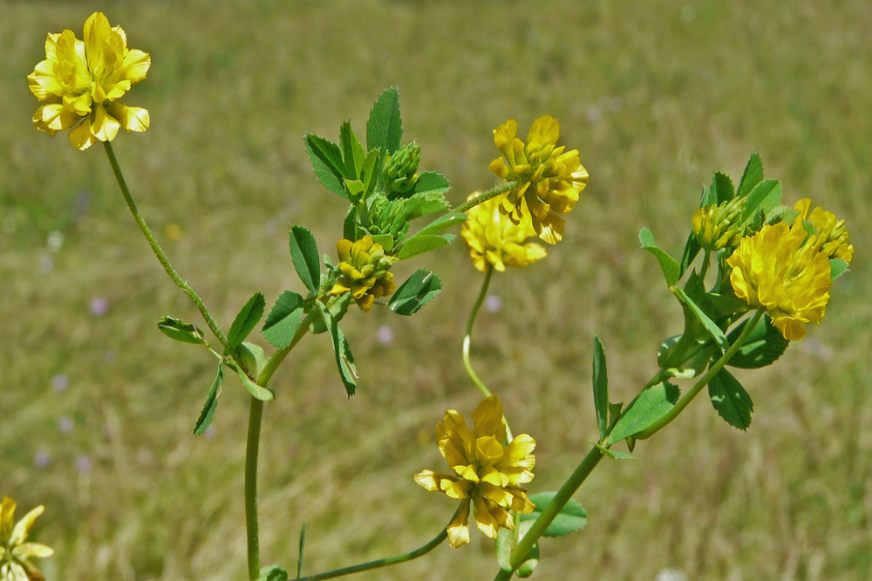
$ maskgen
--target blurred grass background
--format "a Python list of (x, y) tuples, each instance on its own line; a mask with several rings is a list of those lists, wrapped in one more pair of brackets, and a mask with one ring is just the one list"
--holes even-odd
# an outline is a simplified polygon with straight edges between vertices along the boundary
[[(125, 28), (131, 46), (153, 54), (150, 75), (124, 102), (149, 108), (153, 127), (142, 136), (121, 135), (115, 149), (141, 208), (179, 268), (225, 326), (256, 288), (272, 299), (284, 288), (299, 289), (287, 253), (288, 224), (307, 224), (328, 253), (341, 231), (343, 203), (313, 180), (300, 138), (311, 131), (333, 138), (346, 117), (362, 132), (370, 105), (385, 86), (400, 86), (406, 136), (423, 144), (423, 168), (440, 170), (452, 180), (454, 202), (493, 183), (491, 129), (510, 116), (525, 129), (536, 115), (550, 112), (562, 122), (564, 144), (579, 148), (592, 179), (567, 227), (567, 239), (540, 265), (496, 277), (490, 311), (480, 317), (475, 348), (478, 369), (502, 398), (515, 431), (532, 433), (539, 443), (536, 490), (556, 489), (596, 434), (589, 383), (592, 334), (605, 342), (614, 397), (628, 399), (653, 372), (656, 345), (680, 329), (680, 312), (660, 282), (656, 261), (638, 249), (637, 231), (647, 224), (664, 247), (679, 252), (701, 185), (718, 169), (737, 177), (751, 151), (761, 152), (768, 176), (782, 179), (787, 202), (806, 196), (847, 218), (856, 250), (853, 273), (838, 281), (825, 323), (766, 371), (737, 373), (756, 401), (753, 426), (744, 434), (723, 423), (702, 396), (671, 429), (637, 448), (638, 461), (602, 465), (576, 496), (590, 512), (590, 525), (580, 535), (545, 542), (538, 578), (650, 579), (671, 570), (690, 578), (864, 579), (872, 577), (872, 439), (869, 241), (872, 15), (868, 2), (612, 1), (503, 2), (196, 0), (184, 2), (0, 2), (0, 81), (5, 104), (0, 149), (0, 493), (15, 497), (21, 509), (46, 504), (35, 538), (57, 549), (44, 568), (51, 579), (240, 579), (245, 569), (242, 472), (248, 396), (228, 380), (212, 431), (200, 439), (189, 434), (213, 375), (211, 357), (161, 337), (155, 323), (164, 314), (199, 320), (188, 299), (170, 284), (132, 224), (100, 147), (82, 154), (33, 130), (29, 119), (36, 107), (23, 78), (41, 58), (45, 33), (80, 26), (94, 8)], [(411, 321), (378, 309), (344, 323), (363, 376), (358, 396), (345, 398), (325, 336), (307, 337), (275, 380), (279, 399), (267, 406), (261, 456), (262, 559), (293, 567), (300, 524), (308, 523), (306, 573), (408, 550), (434, 535), (453, 511), (453, 503), (417, 488), (411, 474), (440, 464), (432, 428), (448, 406), (468, 413), (479, 398), (462, 371), (459, 354), (463, 322), (480, 280), (459, 244), (423, 259), (446, 281), (442, 296)], [(458, 552), (442, 546), (428, 557), (360, 579), (482, 579), (496, 571), (490, 543), (474, 532), (472, 545)]]

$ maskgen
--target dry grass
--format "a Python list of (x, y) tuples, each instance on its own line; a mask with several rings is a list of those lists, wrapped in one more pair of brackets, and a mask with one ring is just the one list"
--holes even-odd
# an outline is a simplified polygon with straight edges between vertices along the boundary
[[(646, 224), (669, 249), (680, 245), (700, 186), (716, 168), (737, 174), (750, 151), (760, 151), (769, 175), (783, 179), (787, 200), (809, 195), (848, 218), (857, 252), (853, 273), (839, 282), (826, 323), (765, 372), (740, 374), (757, 404), (752, 430), (742, 434), (725, 425), (701, 399), (668, 431), (637, 448), (639, 461), (602, 465), (577, 496), (590, 511), (590, 526), (579, 536), (546, 542), (538, 577), (649, 579), (672, 567), (692, 578), (764, 578), (859, 579), (872, 577), (872, 445), (868, 356), (870, 351), (869, 196), (872, 119), (863, 105), (872, 91), (872, 10), (861, 0), (831, 3), (679, 2), (469, 2), (204, 2), (117, 2), (106, 8), (111, 21), (123, 24), (133, 45), (153, 53), (151, 77), (128, 100), (150, 109), (154, 125), (146, 135), (119, 139), (116, 149), (144, 212), (157, 231), (179, 223), (184, 235), (167, 249), (225, 326), (255, 288), (271, 296), (297, 285), (287, 257), (287, 225), (309, 224), (326, 251), (339, 234), (342, 204), (311, 178), (300, 137), (309, 130), (332, 136), (346, 116), (361, 126), (371, 101), (387, 84), (401, 87), (407, 134), (423, 144), (424, 164), (451, 177), (456, 201), (492, 183), (490, 128), (512, 115), (524, 125), (544, 111), (560, 118), (566, 142), (578, 147), (593, 179), (568, 227), (568, 239), (541, 265), (497, 278), (503, 311), (480, 318), (477, 364), (504, 400), (513, 426), (539, 440), (537, 490), (553, 489), (577, 462), (595, 431), (589, 385), (591, 335), (605, 340), (614, 393), (626, 399), (651, 374), (658, 341), (679, 329), (679, 311), (660, 284), (655, 262), (636, 248), (636, 232)], [(224, 390), (212, 438), (193, 438), (190, 430), (213, 373), (207, 355), (170, 344), (154, 328), (164, 313), (194, 320), (196, 312), (168, 282), (134, 230), (99, 149), (83, 154), (31, 130), (34, 105), (23, 78), (39, 59), (44, 32), (78, 26), (98, 2), (0, 2), (4, 57), (0, 65), (6, 116), (0, 135), (0, 319), (0, 489), (24, 506), (47, 505), (37, 536), (58, 550), (46, 571), (56, 579), (237, 579), (245, 573), (242, 480), (246, 395), (230, 381)], [(435, 533), (452, 512), (449, 501), (424, 494), (410, 479), (415, 471), (439, 463), (431, 429), (446, 407), (470, 410), (477, 399), (460, 367), (458, 340), (478, 279), (459, 246), (426, 260), (446, 281), (444, 295), (412, 321), (381, 312), (348, 318), (346, 328), (364, 377), (358, 397), (346, 400), (323, 336), (308, 337), (276, 380), (279, 397), (266, 411), (261, 470), (262, 551), (265, 562), (293, 563), (300, 524), (308, 522), (307, 572), (406, 550)], [(460, 553), (441, 546), (432, 556), (367, 578), (485, 579), (495, 571), (490, 545), (478, 539)], [(388, 349), (374, 339), (379, 325), (391, 325), (397, 339)], [(53, 231), (63, 235), (63, 247), (52, 253), (45, 242)], [(96, 296), (109, 302), (105, 316), (89, 312)], [(52, 387), (58, 374), (68, 378), (67, 390)]]

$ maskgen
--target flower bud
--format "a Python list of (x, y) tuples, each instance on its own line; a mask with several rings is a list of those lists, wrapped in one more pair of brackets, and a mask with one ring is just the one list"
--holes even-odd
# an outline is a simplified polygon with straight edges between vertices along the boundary
[(736, 247), (744, 232), (744, 228), (738, 223), (744, 206), (744, 198), (735, 198), (730, 201), (701, 208), (696, 211), (692, 218), (692, 229), (697, 240), (704, 249), (715, 251), (728, 247)]
[(415, 141), (392, 153), (387, 155), (384, 162), (383, 175), (386, 193), (390, 196), (402, 196), (411, 192), (418, 180), (417, 170), (420, 162), (420, 147)]

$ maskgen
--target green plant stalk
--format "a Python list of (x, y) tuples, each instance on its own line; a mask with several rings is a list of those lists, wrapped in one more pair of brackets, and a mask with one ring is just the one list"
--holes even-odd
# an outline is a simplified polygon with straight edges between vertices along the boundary
[(493, 188), (466, 202), (451, 210), (454, 211), (465, 212), (474, 207), (497, 196), (510, 191), (517, 186), (517, 182), (513, 181), (510, 181)]
[(510, 559), (511, 570), (502, 569), (493, 579), (503, 581), (511, 579), (515, 569), (521, 565), (533, 546), (572, 496), (595, 468), (604, 455), (599, 448), (594, 446), (564, 483), (512, 552)]
[[(332, 578), (402, 563), (427, 554), (443, 542), (447, 537), (447, 524), (435, 537), (423, 545), (411, 551), (402, 554), (375, 560), (328, 571), (311, 576), (303, 577), (296, 577), (300, 581), (313, 581)], [(464, 507), (462, 505), (455, 513), (451, 520), (453, 521), (456, 516)]]
[[(249, 578), (253, 580), (258, 579), (260, 573), (259, 538), (259, 531), (257, 505), (257, 482), (259, 446), (264, 402), (251, 397), (250, 402), (245, 464), (244, 493), (247, 546), (247, 558)], [(256, 379), (257, 384), (266, 387), (280, 364), (284, 359), (308, 331), (312, 317), (311, 313), (300, 325), (289, 346), (274, 353)]]
[(675, 419), (709, 382), (730, 360), (744, 343), (763, 314), (764, 310), (758, 310), (744, 327), (742, 332), (736, 340), (693, 386), (689, 391), (682, 396), (673, 408), (663, 417), (638, 435), (635, 439), (647, 439)]
[(710, 260), (711, 252), (709, 249), (705, 249), (705, 251), (701, 269), (699, 275), (700, 279), (704, 282), (708, 269)]
[(122, 194), (133, 217), (155, 255), (169, 277), (177, 287), (189, 296), (213, 333), (226, 349), (227, 346), (227, 338), (220, 329), (200, 296), (178, 273), (172, 265), (139, 211), (128, 187), (110, 142), (105, 140), (104, 147), (117, 182), (121, 190)]
[[(526, 556), (556, 516), (593, 470), (604, 454), (599, 447), (594, 446), (564, 483), (512, 552), (510, 559), (511, 570), (501, 569), (493, 581), (505, 581), (512, 578), (515, 570), (523, 563)], [(758, 310), (736, 340), (718, 360), (709, 369), (691, 389), (687, 394), (678, 401), (669, 414), (642, 433), (636, 436), (636, 440), (648, 438), (673, 420), (701, 390), (729, 361), (742, 345), (763, 314), (763, 310)], [(646, 387), (652, 386), (663, 373), (663, 369), (651, 379)]]
[(473, 383), (485, 397), (489, 397), (493, 394), (477, 374), (472, 366), (470, 353), (472, 336), (473, 330), (477, 315), (486, 296), (493, 273), (493, 267), (488, 264), (485, 274), (483, 282), (478, 295), (472, 307), (467, 321), (465, 335), (463, 339), (462, 350), (462, 357), (465, 370)]

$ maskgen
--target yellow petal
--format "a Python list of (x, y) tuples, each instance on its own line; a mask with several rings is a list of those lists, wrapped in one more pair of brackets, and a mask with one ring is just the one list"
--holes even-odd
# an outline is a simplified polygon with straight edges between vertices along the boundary
[(17, 545), (23, 543), (27, 538), (28, 533), (35, 521), (44, 511), (44, 506), (40, 505), (30, 511), (20, 520), (16, 523), (9, 538), (9, 545)]
[(12, 554), (20, 559), (37, 558), (46, 558), (51, 556), (54, 554), (54, 550), (46, 545), (38, 543), (23, 543), (12, 549)]
[(88, 66), (90, 70), (97, 79), (101, 78), (105, 70), (105, 49), (107, 46), (111, 32), (111, 28), (108, 20), (104, 14), (98, 11), (93, 13), (86, 19), (83, 29), (83, 37), (86, 51)]
[(89, 148), (94, 143), (95, 139), (91, 132), (91, 125), (87, 119), (86, 119), (68, 133), (68, 137), (71, 144), (79, 150), (84, 150)]
[(150, 117), (147, 109), (136, 107), (129, 107), (119, 103), (113, 103), (108, 106), (109, 113), (119, 121), (122, 127), (129, 131), (140, 132), (144, 132), (149, 128), (150, 122)]
[(33, 117), (33, 121), (37, 129), (48, 133), (53, 134), (60, 130), (64, 130), (70, 128), (78, 119), (74, 112), (66, 108), (61, 104), (49, 104), (41, 107), (36, 111)]
[(105, 107), (98, 105), (96, 108), (91, 125), (91, 131), (95, 138), (104, 142), (113, 140), (117, 134), (121, 126), (119, 122), (106, 111)]
[(431, 470), (425, 470), (414, 475), (414, 481), (428, 491), (439, 491), (439, 480), (436, 476), (436, 473)]
[(151, 58), (149, 54), (143, 51), (136, 49), (129, 50), (124, 58), (122, 66), (116, 74), (121, 78), (129, 80), (134, 85), (145, 78), (150, 67), (151, 62)]
[(505, 440), (505, 428), (503, 422), (503, 409), (499, 399), (494, 395), (483, 400), (478, 405), (472, 414), (475, 434), (480, 436), (487, 435), (491, 435), (495, 436), (500, 440)]
[(446, 529), (448, 536), (448, 542), (454, 549), (470, 542), (468, 523), (469, 500), (464, 500), (455, 516), (449, 524)]
[(535, 119), (530, 128), (527, 138), (528, 143), (539, 146), (556, 144), (559, 138), (560, 130), (559, 122), (553, 117), (549, 115), (544, 115)]
[(0, 539), (7, 539), (11, 534), (14, 524), (14, 515), (16, 507), (16, 503), (11, 498), (4, 496), (0, 502)]

